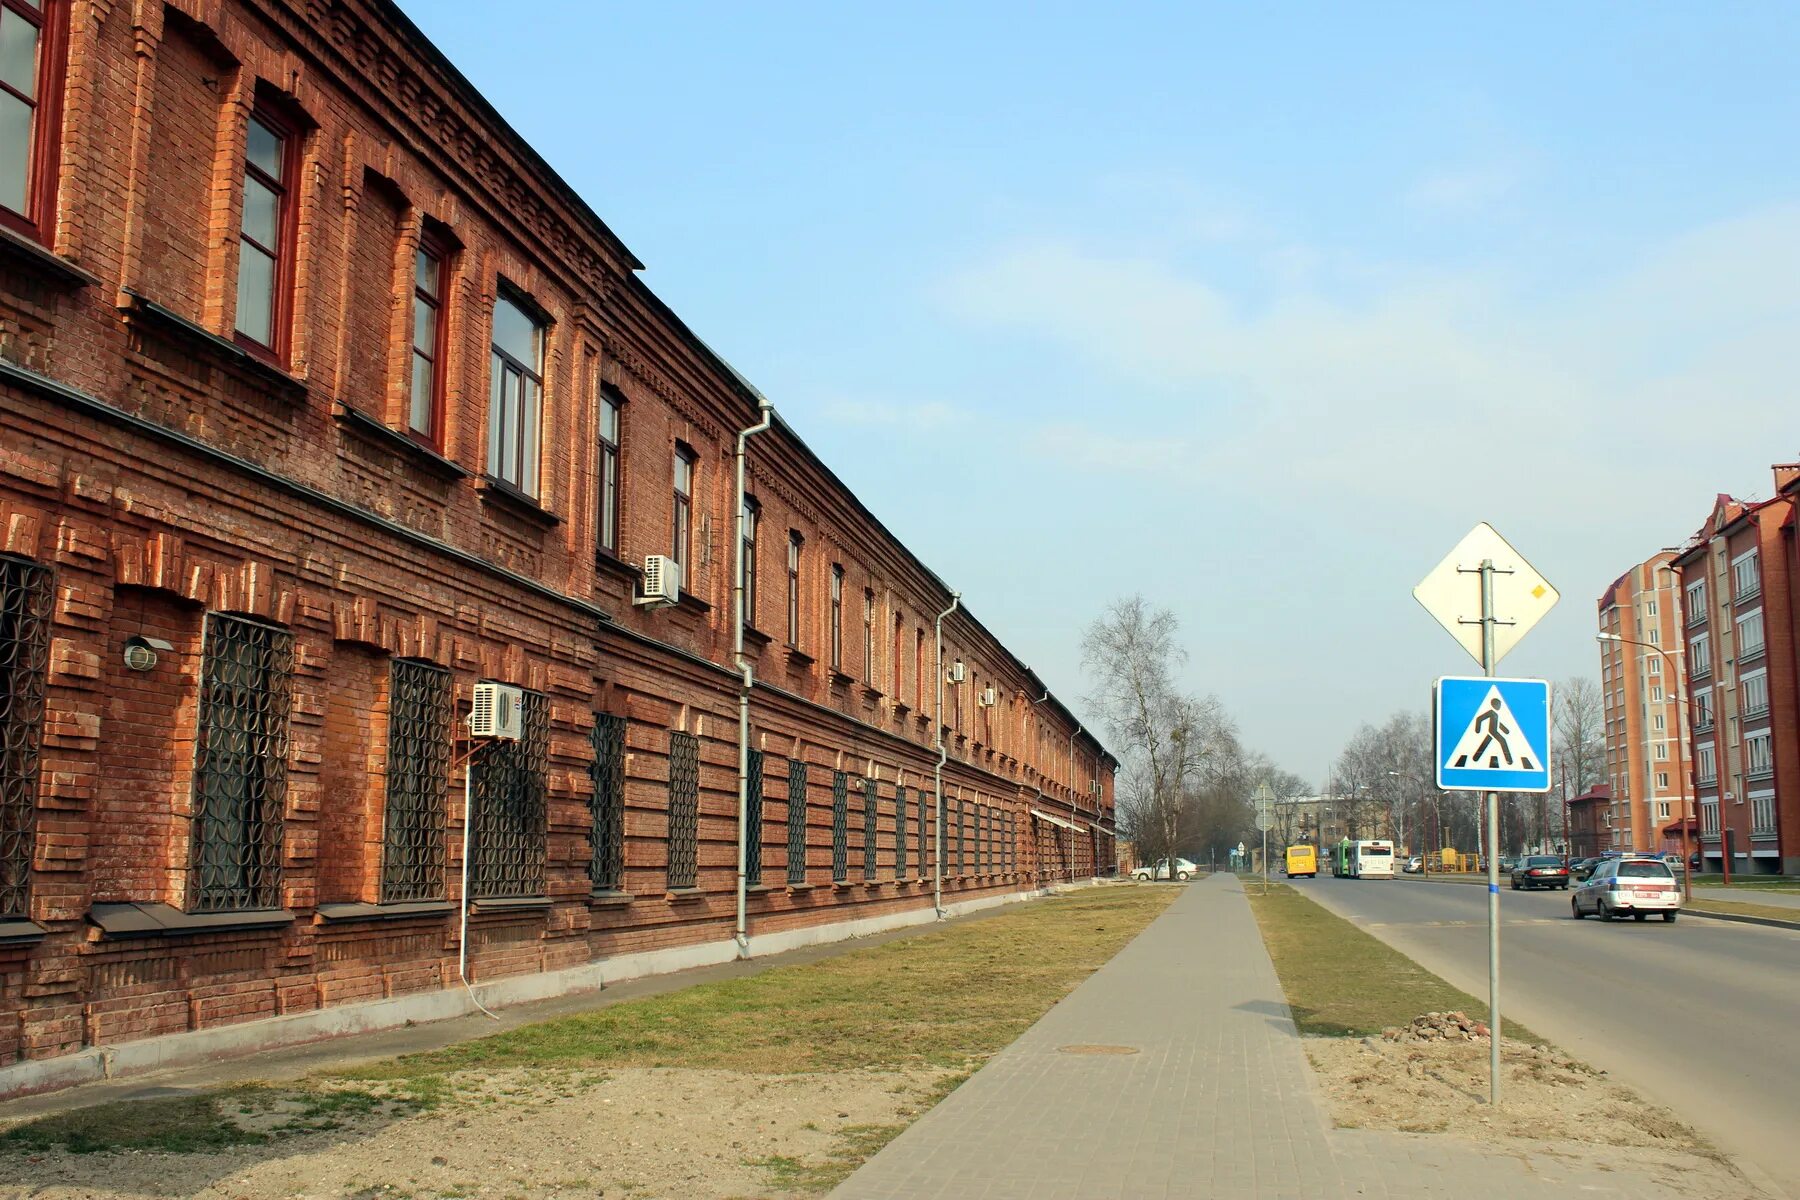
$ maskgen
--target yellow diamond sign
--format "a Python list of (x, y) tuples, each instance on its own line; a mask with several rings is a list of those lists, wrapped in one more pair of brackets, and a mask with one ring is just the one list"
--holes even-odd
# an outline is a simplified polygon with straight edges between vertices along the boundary
[(1482, 656), (1481, 595), (1480, 566), (1490, 560), (1495, 568), (1493, 578), (1494, 665), (1559, 601), (1559, 593), (1496, 531), (1485, 522), (1479, 524), (1414, 588), (1414, 596), (1479, 664)]

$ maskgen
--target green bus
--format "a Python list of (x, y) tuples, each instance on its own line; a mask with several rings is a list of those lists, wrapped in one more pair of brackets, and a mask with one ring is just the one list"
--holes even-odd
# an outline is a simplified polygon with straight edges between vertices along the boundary
[(1333, 876), (1341, 878), (1350, 876), (1355, 843), (1346, 838), (1330, 848), (1331, 872)]

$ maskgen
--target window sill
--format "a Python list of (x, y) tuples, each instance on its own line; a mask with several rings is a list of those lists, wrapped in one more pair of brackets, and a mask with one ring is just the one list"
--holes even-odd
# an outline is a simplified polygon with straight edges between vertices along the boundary
[(808, 893), (815, 889), (815, 885), (808, 883), (792, 883), (785, 886), (785, 890), (789, 895)]
[(746, 644), (754, 647), (759, 651), (767, 647), (773, 640), (771, 636), (746, 623), (743, 629), (743, 637)]
[(776, 886), (763, 884), (746, 884), (746, 894), (751, 895), (764, 895), (772, 892), (778, 890)]
[(885, 695), (880, 689), (874, 686), (865, 684), (862, 689), (863, 699), (867, 702), (874, 703), (879, 701)]
[(897, 720), (904, 722), (911, 711), (909, 706), (903, 702), (897, 702), (892, 705), (893, 713)]
[(685, 888), (671, 888), (665, 894), (664, 899), (671, 903), (687, 903), (704, 899), (705, 893), (699, 887), (687, 887)]
[(14, 919), (0, 920), (0, 946), (16, 946), (33, 944), (40, 941), (47, 935), (47, 931), (41, 926), (29, 919)]
[(601, 574), (608, 574), (635, 584), (641, 582), (642, 576), (641, 568), (622, 559), (612, 552), (604, 549), (597, 549), (595, 558), (596, 568)]
[(482, 915), (549, 910), (553, 902), (547, 895), (532, 896), (484, 898), (473, 901), (470, 905), (470, 912), (474, 915)]
[(839, 669), (834, 667), (829, 672), (830, 683), (835, 687), (845, 687), (856, 682), (855, 678)]
[(172, 334), (213, 354), (229, 369), (256, 382), (292, 401), (302, 399), (306, 390), (306, 383), (282, 368), (248, 351), (233, 341), (219, 335), (130, 289), (125, 289), (124, 294), (129, 300), (124, 307), (128, 321), (144, 324), (166, 334)]
[(0, 225), (0, 254), (9, 260), (61, 285), (75, 288), (101, 284), (101, 279), (37, 242), (4, 225)]
[(712, 605), (682, 588), (677, 607), (687, 612), (698, 615), (702, 615), (712, 611)]
[(597, 890), (590, 893), (589, 898), (589, 906), (603, 908), (621, 908), (626, 907), (635, 902), (638, 897), (629, 893), (613, 890)]
[(495, 505), (546, 529), (553, 528), (563, 522), (561, 518), (545, 509), (534, 499), (507, 483), (492, 476), (483, 475), (477, 483), (478, 492), (483, 502)]
[(149, 937), (281, 929), (293, 924), (296, 915), (284, 909), (264, 909), (201, 913), (188, 913), (164, 903), (125, 903), (93, 904), (88, 913), (89, 920), (100, 929), (105, 938)]
[(345, 431), (361, 437), (410, 460), (430, 473), (452, 481), (467, 477), (472, 473), (424, 444), (390, 427), (368, 414), (340, 400), (334, 412), (334, 419)]
[(848, 891), (860, 885), (854, 884), (847, 880), (834, 880), (831, 885), (833, 892), (839, 892)]
[(787, 650), (787, 659), (788, 665), (791, 669), (802, 670), (810, 669), (816, 662), (815, 658), (796, 646), (790, 645)]
[(413, 901), (382, 903), (350, 902), (319, 904), (315, 910), (315, 917), (320, 923), (329, 924), (368, 921), (397, 920), (448, 915), (457, 911), (457, 906), (449, 901)]

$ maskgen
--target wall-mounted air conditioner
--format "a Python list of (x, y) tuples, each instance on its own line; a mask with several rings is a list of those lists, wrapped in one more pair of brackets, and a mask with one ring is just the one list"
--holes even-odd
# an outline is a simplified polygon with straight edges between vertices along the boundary
[(644, 561), (641, 596), (634, 600), (635, 605), (659, 607), (673, 605), (679, 602), (682, 579), (681, 565), (672, 558), (659, 555), (647, 555)]
[(522, 690), (516, 686), (487, 682), (480, 682), (474, 685), (469, 727), (472, 738), (516, 741), (520, 738), (522, 729)]
[(982, 690), (978, 696), (978, 705), (985, 707), (993, 707), (997, 702), (997, 696), (996, 689), (990, 686)]
[(965, 665), (961, 659), (955, 659), (947, 673), (948, 682), (959, 684), (965, 680)]

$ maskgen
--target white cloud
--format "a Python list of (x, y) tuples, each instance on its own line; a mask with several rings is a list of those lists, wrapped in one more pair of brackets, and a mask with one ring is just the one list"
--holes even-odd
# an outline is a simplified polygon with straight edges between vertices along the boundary
[(1185, 440), (1177, 437), (1123, 437), (1077, 423), (1061, 423), (1034, 430), (1027, 438), (1027, 447), (1032, 452), (1082, 470), (1112, 472), (1139, 472), (1175, 466), (1189, 457), (1191, 451)]
[(908, 430), (919, 433), (931, 433), (966, 424), (971, 420), (970, 413), (939, 401), (905, 403), (887, 400), (838, 398), (826, 402), (822, 411), (826, 418), (845, 425), (884, 428), (897, 431)]
[(1525, 170), (1520, 161), (1509, 159), (1467, 164), (1434, 170), (1423, 175), (1406, 192), (1404, 198), (1409, 207), (1422, 211), (1445, 215), (1487, 211), (1513, 194), (1523, 182)]

